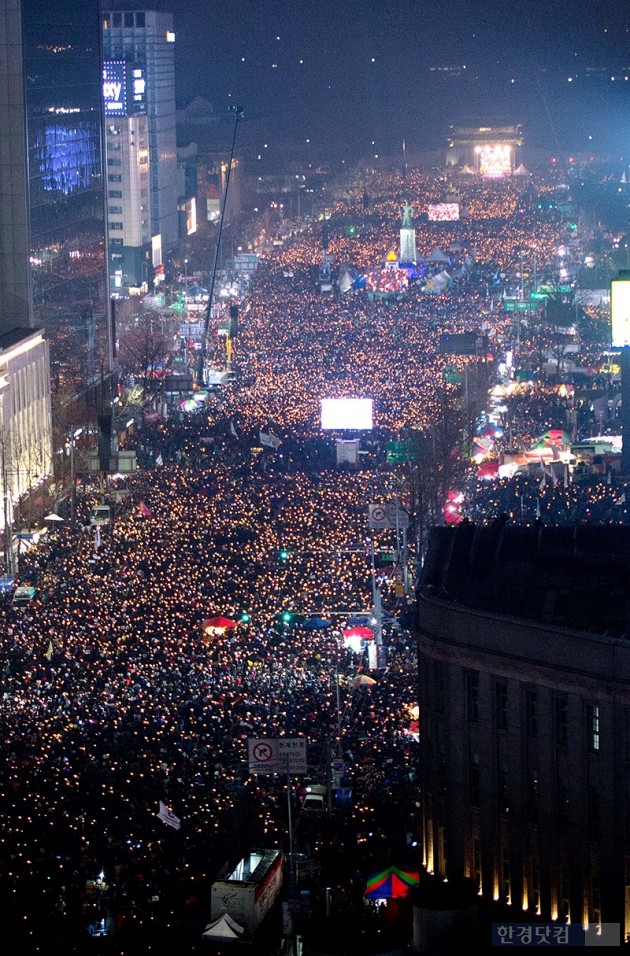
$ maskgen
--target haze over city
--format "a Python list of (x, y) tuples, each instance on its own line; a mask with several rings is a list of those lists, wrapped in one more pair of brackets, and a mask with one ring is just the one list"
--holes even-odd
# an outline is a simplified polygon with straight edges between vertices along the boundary
[(577, 150), (630, 155), (626, 117), (630, 99), (629, 14), (624, 4), (563, 0), (509, 4), (489, 1), (448, 3), (401, 0), (386, 4), (371, 0), (324, 0), (320, 3), (271, 2), (262, 4), (240, 0), (227, 4), (181, 0), (174, 9), (178, 103), (202, 95), (220, 112), (236, 102), (244, 108), (252, 126), (247, 142), (263, 154), (262, 165), (273, 166), (289, 155), (343, 158), (395, 153), (405, 138), (408, 149), (431, 149), (442, 146), (450, 124), (501, 122), (524, 123), (529, 143), (552, 150)]

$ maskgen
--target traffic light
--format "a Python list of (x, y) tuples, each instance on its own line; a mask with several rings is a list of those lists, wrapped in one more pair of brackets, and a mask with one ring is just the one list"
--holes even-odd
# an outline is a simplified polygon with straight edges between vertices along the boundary
[(278, 556), (280, 561), (283, 562), (287, 560), (288, 560), (289, 554), (289, 553), (286, 549), (282, 549), (281, 551), (280, 549)]
[(290, 612), (286, 611), (282, 613), (281, 617), (282, 623), (287, 624), (291, 623), (292, 616)]
[(249, 623), (251, 620), (251, 615), (246, 611), (245, 611), (241, 613), (240, 617), (240, 621), (244, 623)]

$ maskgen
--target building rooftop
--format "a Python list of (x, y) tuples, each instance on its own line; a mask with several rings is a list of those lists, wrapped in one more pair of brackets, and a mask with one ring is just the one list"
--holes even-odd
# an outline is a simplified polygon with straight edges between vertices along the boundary
[(490, 612), (548, 625), (619, 637), (630, 633), (628, 586), (630, 579), (630, 527), (581, 524), (569, 527), (521, 526), (499, 520), (491, 524), (481, 525), (465, 522), (455, 528), (437, 527), (433, 529), (419, 585), (421, 591), (475, 610)]
[(5, 351), (10, 349), (19, 343), (37, 334), (41, 334), (43, 330), (24, 327), (16, 327), (0, 334), (0, 351)]

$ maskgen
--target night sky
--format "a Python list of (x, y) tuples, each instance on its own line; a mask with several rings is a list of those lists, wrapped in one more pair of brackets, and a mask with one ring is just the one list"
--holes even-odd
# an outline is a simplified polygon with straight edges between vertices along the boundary
[[(242, 106), (250, 126), (246, 140), (269, 161), (274, 151), (310, 157), (348, 158), (399, 151), (404, 138), (408, 149), (443, 146), (449, 125), (458, 123), (523, 122), (527, 141), (553, 150), (579, 150), (630, 156), (630, 6), (608, 0), (521, 0), (517, 4), (495, 0), (454, 0), (450, 2), (394, 0), (388, 4), (371, 0), (234, 0), (221, 2), (205, 0), (160, 0), (152, 6), (175, 11), (178, 105), (183, 105), (200, 93), (222, 114), (230, 104)], [(458, 75), (430, 69), (444, 66), (461, 68)]]

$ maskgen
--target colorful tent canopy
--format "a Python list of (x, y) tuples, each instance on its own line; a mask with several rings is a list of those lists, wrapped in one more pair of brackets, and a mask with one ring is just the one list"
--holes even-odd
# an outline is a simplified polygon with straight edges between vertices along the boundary
[(354, 687), (367, 686), (372, 686), (376, 684), (376, 680), (364, 674), (359, 674), (353, 679), (352, 684)]
[(217, 616), (203, 621), (202, 628), (205, 633), (220, 633), (236, 626), (237, 622), (224, 616)]
[(368, 878), (364, 895), (364, 899), (388, 899), (403, 898), (409, 895), (412, 889), (419, 884), (419, 872), (404, 871), (393, 865), (385, 870)]
[(499, 462), (497, 461), (487, 460), (481, 464), (478, 470), (478, 478), (493, 478), (497, 476), (499, 471)]
[(352, 638), (360, 638), (366, 640), (370, 640), (374, 638), (374, 631), (372, 628), (361, 625), (357, 625), (353, 627), (343, 628), (342, 633), (343, 637), (347, 639)]
[(536, 447), (539, 447), (543, 445), (550, 446), (572, 445), (572, 439), (570, 435), (561, 429), (550, 429), (537, 438)]

